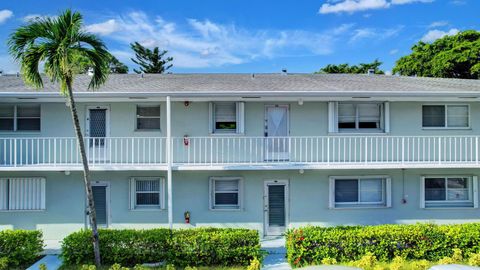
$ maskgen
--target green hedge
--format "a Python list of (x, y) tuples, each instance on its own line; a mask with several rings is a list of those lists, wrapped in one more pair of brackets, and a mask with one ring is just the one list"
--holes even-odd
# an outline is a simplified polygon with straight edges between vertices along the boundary
[[(242, 265), (248, 265), (252, 259), (261, 257), (259, 236), (257, 231), (244, 229), (228, 229), (203, 228), (199, 229), (172, 230), (166, 229), (136, 230), (113, 230), (105, 229), (99, 230), (100, 250), (103, 264), (112, 264), (116, 263), (127, 266), (131, 266), (143, 263), (152, 263), (165, 261), (176, 266), (208, 266), (221, 265), (225, 266)], [(83, 230), (65, 237), (62, 244), (62, 257), (66, 265), (93, 264), (93, 247), (91, 241), (91, 231)]]
[(330, 258), (335, 259), (339, 262), (345, 262), (357, 260), (367, 253), (373, 253), (380, 261), (388, 261), (399, 255), (407, 259), (425, 259), (431, 261), (436, 261), (446, 256), (451, 256), (454, 248), (459, 248), (465, 254), (480, 252), (480, 223), (469, 223), (469, 224), (447, 225), (422, 224), (410, 225), (351, 226), (329, 227), (307, 227), (289, 230), (287, 234), (287, 255), (289, 263), (296, 267), (315, 264), (319, 264), (323, 258)]
[(7, 269), (13, 268), (17, 268), (20, 266), (28, 266), (35, 261), (43, 250), (43, 245), (42, 234), (40, 231), (28, 230), (4, 230), (0, 232), (0, 258), (4, 263), (6, 260)]

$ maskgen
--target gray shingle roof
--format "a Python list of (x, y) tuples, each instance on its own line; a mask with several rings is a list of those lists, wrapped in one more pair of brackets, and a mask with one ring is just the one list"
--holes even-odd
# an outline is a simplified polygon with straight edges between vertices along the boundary
[[(411, 92), (420, 93), (467, 93), (480, 94), (480, 80), (447, 79), (374, 75), (320, 74), (290, 74), (286, 75), (278, 74), (234, 74), (150, 74), (142, 75), (132, 74), (116, 74), (110, 76), (106, 84), (95, 92), (114, 93), (169, 93), (173, 94), (198, 93), (202, 94), (269, 93), (283, 92), (288, 93), (314, 93), (363, 92), (384, 94), (393, 93)], [(44, 80), (44, 89), (36, 90), (24, 84), (21, 77), (10, 75), (0, 77), (0, 94), (7, 93), (58, 92), (59, 86), (50, 82), (46, 77)], [(79, 75), (76, 79), (74, 85), (74, 92), (88, 92), (88, 84), (90, 79), (89, 75)]]

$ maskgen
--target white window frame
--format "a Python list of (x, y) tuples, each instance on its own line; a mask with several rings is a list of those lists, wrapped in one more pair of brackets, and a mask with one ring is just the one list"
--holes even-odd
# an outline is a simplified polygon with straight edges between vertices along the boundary
[[(420, 209), (443, 209), (447, 208), (450, 209), (467, 208), (471, 209), (474, 208), (478, 208), (478, 177), (475, 175), (426, 175), (421, 177), (420, 186)], [(472, 188), (469, 190), (470, 200), (447, 200), (448, 196), (448, 181), (445, 179), (450, 178), (469, 178), (469, 186)], [(426, 201), (425, 196), (425, 180), (429, 178), (443, 178), (446, 180), (446, 200)], [(472, 206), (455, 206), (459, 203), (472, 203)], [(435, 206), (436, 203), (442, 206)], [(427, 205), (431, 203), (431, 206)]]
[[(22, 132), (29, 133), (37, 133), (41, 132), (42, 128), (42, 108), (41, 104), (35, 103), (18, 104), (14, 104), (2, 103), (0, 105), (13, 106), (14, 113), (13, 118), (13, 130), (0, 130), (0, 133), (7, 133), (11, 132), (24, 133)], [(28, 117), (24, 119), (28, 119), (38, 119), (40, 123), (39, 129), (37, 130), (18, 130), (18, 121), (19, 119), (23, 119), (25, 118), (23, 117), (18, 117), (18, 107), (21, 106), (30, 106), (28, 105), (32, 106), (34, 105), (39, 107), (40, 111), (40, 115), (37, 117)], [(0, 117), (0, 118), (5, 119), (10, 119), (13, 117)]]
[[(136, 211), (140, 211), (147, 210), (147, 211), (154, 210), (165, 210), (165, 177), (149, 177), (139, 176), (137, 177), (130, 177), (130, 210)], [(137, 193), (136, 188), (136, 181), (150, 181), (152, 180), (156, 180), (160, 181), (159, 201), (159, 205), (137, 205), (136, 196)], [(154, 192), (142, 192), (145, 193), (156, 193)]]
[[(210, 177), (209, 182), (209, 209), (212, 211), (241, 211), (243, 208), (243, 178), (241, 177)], [(228, 205), (230, 206), (222, 205), (218, 205), (218, 207), (215, 203), (215, 182), (218, 181), (228, 181), (230, 180), (238, 180), (238, 192), (237, 190), (238, 196), (238, 201), (237, 205)]]
[[(156, 132), (161, 131), (161, 105), (159, 104), (136, 104), (135, 109), (135, 126), (134, 130), (136, 131), (143, 132), (147, 132), (152, 131)], [(139, 129), (138, 126), (138, 120), (139, 118), (146, 119), (154, 119), (158, 118), (159, 124), (159, 128), (157, 129)], [(138, 113), (138, 108), (141, 107), (158, 107), (159, 109), (159, 113), (158, 117), (156, 116), (139, 116)]]
[[(0, 202), (0, 212), (40, 212), (46, 210), (46, 179), (42, 177), (0, 177), (0, 183), (3, 181), (7, 181), (3, 188), (5, 188), (4, 193), (5, 191), (5, 196), (4, 200)], [(24, 209), (12, 209), (13, 202), (12, 189), (12, 185), (11, 181), (15, 181), (16, 180), (40, 180), (40, 189), (37, 194), (33, 194), (33, 198), (28, 198), (24, 195), (23, 199), (31, 199), (29, 200), (37, 199), (40, 207), (35, 209), (26, 209), (27, 207), (22, 208)], [(25, 201), (21, 203), (23, 204), (30, 205), (34, 202), (27, 201), (26, 203)], [(0, 188), (0, 192), (2, 191)], [(4, 195), (4, 194), (0, 194), (0, 195)]]
[[(392, 190), (391, 177), (383, 175), (367, 175), (363, 176), (329, 176), (329, 209), (354, 209), (377, 208), (388, 208), (392, 207)], [(335, 202), (335, 184), (336, 180), (358, 180), (359, 186), (362, 179), (382, 179), (382, 197), (383, 199), (381, 204), (370, 202), (360, 202), (359, 200), (356, 202), (341, 202), (339, 203)], [(356, 195), (360, 196), (360, 192)]]
[[(471, 129), (471, 115), (470, 104), (466, 104), (462, 103), (463, 104), (449, 103), (426, 103), (421, 105), (421, 109), (422, 113), (421, 117), (422, 121), (422, 129), (429, 130), (443, 129), (446, 130), (458, 130)], [(425, 106), (444, 106), (445, 118), (445, 122), (443, 128), (442, 126), (434, 127), (427, 127), (423, 126), (423, 107)], [(448, 124), (448, 106), (466, 106), (468, 114), (467, 115), (468, 119), (467, 120), (467, 126), (465, 127), (449, 127)]]
[[(216, 130), (215, 125), (216, 127), (215, 116), (215, 103), (218, 103), (216, 102), (209, 102), (209, 131), (210, 135), (244, 135), (245, 131), (245, 102), (234, 102), (236, 105), (236, 129), (234, 132), (233, 130), (229, 132)], [(217, 101), (220, 102), (230, 102), (228, 101)]]
[[(334, 134), (383, 134), (390, 133), (390, 102), (386, 101), (382, 102), (383, 101), (367, 101), (363, 102), (359, 101), (332, 101), (328, 103), (328, 132)], [(349, 129), (338, 129), (339, 119), (339, 115), (338, 111), (339, 103), (354, 104), (381, 104), (380, 119), (380, 129), (355, 128)], [(356, 123), (358, 123), (358, 110), (357, 108), (356, 119)]]

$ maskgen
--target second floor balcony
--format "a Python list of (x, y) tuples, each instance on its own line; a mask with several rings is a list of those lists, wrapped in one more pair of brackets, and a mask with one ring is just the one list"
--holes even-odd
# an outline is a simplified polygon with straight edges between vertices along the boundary
[[(172, 167), (179, 170), (242, 169), (304, 169), (401, 168), (437, 168), (474, 167), (479, 165), (479, 136), (334, 136), (268, 137), (211, 136), (209, 137), (173, 137), (169, 143), (171, 144)], [(109, 137), (105, 138), (85, 138), (86, 153), (92, 170), (142, 170), (147, 169), (164, 171), (167, 167), (167, 139), (163, 137)], [(0, 138), (0, 170), (81, 170), (81, 159), (75, 138), (30, 138)]]

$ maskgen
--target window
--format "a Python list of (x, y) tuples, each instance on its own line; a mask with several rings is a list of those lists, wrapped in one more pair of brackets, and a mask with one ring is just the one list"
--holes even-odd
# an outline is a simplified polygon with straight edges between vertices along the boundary
[(131, 179), (131, 209), (164, 209), (164, 179), (157, 177), (135, 177)]
[(216, 134), (224, 134), (239, 133), (243, 133), (244, 106), (244, 102), (215, 102), (210, 104), (210, 113), (211, 115), (210, 132)]
[(368, 177), (332, 177), (330, 180), (330, 207), (333, 208), (367, 207), (391, 207), (390, 196), (390, 178), (382, 177), (366, 176)]
[(476, 177), (449, 176), (451, 177), (423, 177), (422, 186), (424, 196), (422, 202), (422, 208), (449, 207), (475, 207), (476, 203), (474, 199), (474, 194), (476, 194), (477, 186), (477, 182)]
[(5, 104), (0, 106), (0, 131), (40, 131), (41, 113), (40, 105), (36, 104), (29, 104), (15, 105)]
[(212, 177), (210, 180), (210, 192), (211, 196), (210, 203), (210, 209), (225, 209), (232, 210), (241, 209), (241, 185), (242, 179), (237, 177)]
[(6, 211), (10, 210), (45, 210), (45, 178), (0, 178), (0, 210)]
[(160, 130), (160, 105), (137, 105), (136, 112), (136, 129), (139, 130)]
[(389, 132), (389, 102), (382, 103), (368, 102), (363, 103), (359, 102), (329, 102), (329, 132)]
[(469, 128), (469, 105), (422, 105), (422, 126), (426, 128)]

